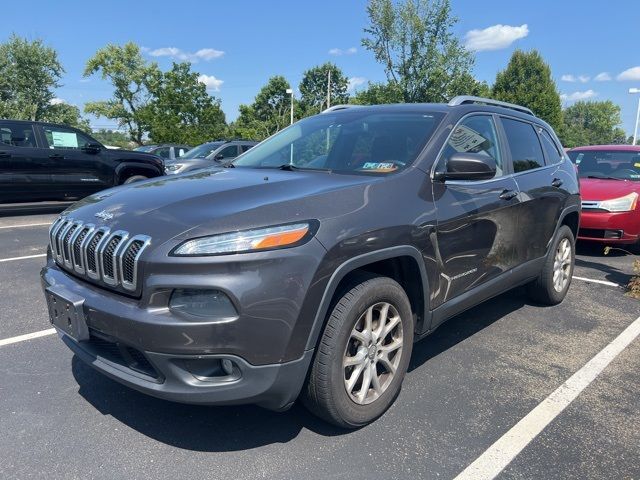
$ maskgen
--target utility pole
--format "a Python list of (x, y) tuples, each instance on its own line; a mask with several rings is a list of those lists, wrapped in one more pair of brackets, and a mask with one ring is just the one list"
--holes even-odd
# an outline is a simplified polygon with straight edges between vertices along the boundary
[(327, 94), (327, 107), (328, 109), (331, 105), (331, 69), (329, 69), (328, 72)]

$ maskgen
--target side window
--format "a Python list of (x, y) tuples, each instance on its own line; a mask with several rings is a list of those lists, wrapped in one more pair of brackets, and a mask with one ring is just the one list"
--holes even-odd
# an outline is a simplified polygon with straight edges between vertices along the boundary
[(83, 148), (93, 142), (90, 138), (80, 133), (73, 130), (60, 127), (52, 127), (47, 126), (43, 127), (48, 146), (51, 149), (55, 149), (78, 150)]
[(246, 145), (242, 145), (242, 153), (246, 152), (247, 151), (253, 147), (253, 145), (248, 145), (244, 144)]
[(541, 167), (545, 165), (544, 158), (538, 135), (531, 124), (508, 118), (502, 118), (503, 125), (512, 157), (514, 172), (517, 173)]
[(170, 159), (170, 147), (161, 147), (152, 152), (159, 157), (166, 159)]
[(238, 155), (237, 150), (237, 146), (235, 145), (231, 145), (233, 146), (228, 146), (224, 148), (215, 156), (218, 157), (222, 156), (222, 159), (233, 158), (234, 158)]
[(551, 136), (545, 129), (541, 129), (541, 136), (543, 148), (547, 159), (547, 163), (551, 165), (552, 164), (558, 163), (563, 160), (563, 156), (558, 149), (557, 144), (553, 140)]
[(34, 132), (32, 126), (27, 124), (4, 122), (0, 126), (0, 143), (16, 147), (37, 147)]
[(438, 163), (437, 170), (444, 172), (446, 169), (446, 164), (448, 160), (454, 153), (463, 152), (468, 152), (481, 154), (493, 158), (496, 164), (496, 177), (504, 175), (504, 166), (499, 145), (496, 127), (492, 116), (486, 115), (475, 115), (467, 118), (460, 122), (454, 129), (449, 138)]
[(186, 153), (187, 149), (183, 147), (176, 147), (175, 152), (175, 154), (176, 158), (180, 157)]

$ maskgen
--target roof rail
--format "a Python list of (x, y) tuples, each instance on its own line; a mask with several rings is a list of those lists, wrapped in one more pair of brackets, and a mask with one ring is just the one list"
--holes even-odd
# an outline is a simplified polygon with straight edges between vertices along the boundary
[(327, 113), (340, 110), (360, 107), (360, 105), (344, 104), (338, 104), (340, 105), (335, 105), (328, 108), (322, 111), (321, 113)]
[(457, 96), (451, 99), (448, 104), (450, 106), (456, 106), (466, 104), (472, 104), (477, 103), (507, 108), (531, 115), (535, 116), (532, 110), (528, 108), (519, 105), (496, 100), (476, 96), (460, 95), (462, 96)]

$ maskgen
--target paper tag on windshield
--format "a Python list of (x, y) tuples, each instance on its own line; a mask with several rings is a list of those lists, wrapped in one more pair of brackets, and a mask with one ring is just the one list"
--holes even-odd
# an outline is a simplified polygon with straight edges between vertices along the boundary
[(467, 152), (472, 150), (479, 145), (486, 141), (484, 137), (480, 135), (472, 129), (463, 125), (459, 125), (455, 130), (449, 140), (449, 144), (458, 152)]

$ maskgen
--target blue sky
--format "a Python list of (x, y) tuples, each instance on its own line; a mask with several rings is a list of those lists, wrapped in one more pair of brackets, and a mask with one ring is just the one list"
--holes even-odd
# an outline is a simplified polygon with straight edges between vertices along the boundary
[[(145, 55), (167, 69), (173, 59), (193, 59), (193, 69), (206, 76), (212, 94), (220, 98), (228, 120), (236, 119), (239, 103), (249, 103), (271, 75), (281, 74), (297, 87), (304, 69), (332, 60), (356, 83), (385, 80), (383, 69), (360, 44), (367, 21), (365, 0), (325, 0), (321, 2), (278, 0), (193, 1), (167, 2), (141, 0), (98, 2), (85, 2), (32, 0), (27, 7), (21, 2), (8, 2), (2, 9), (0, 41), (4, 41), (13, 33), (32, 39), (40, 38), (56, 49), (65, 68), (64, 85), (56, 93), (59, 98), (81, 107), (87, 101), (109, 98), (111, 87), (96, 76), (83, 80), (82, 73), (85, 62), (99, 48), (109, 43), (121, 44), (132, 40), (147, 49)], [(498, 70), (504, 69), (514, 48), (538, 49), (550, 65), (559, 89), (568, 105), (575, 98), (600, 100), (611, 99), (622, 107), (623, 129), (632, 134), (638, 97), (627, 94), (629, 87), (640, 87), (640, 57), (634, 47), (640, 18), (637, 0), (622, 0), (615, 2), (577, 1), (452, 0), (453, 11), (460, 18), (454, 32), (476, 49), (475, 77), (492, 83)], [(114, 124), (105, 119), (92, 119), (92, 127), (109, 127)]]

